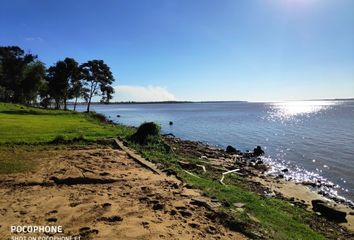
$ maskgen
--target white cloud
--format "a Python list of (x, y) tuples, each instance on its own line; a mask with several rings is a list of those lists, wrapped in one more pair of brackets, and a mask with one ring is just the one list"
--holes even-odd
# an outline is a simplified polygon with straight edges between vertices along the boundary
[(162, 87), (156, 86), (137, 86), (125, 85), (122, 85), (115, 87), (115, 92), (114, 96), (113, 101), (137, 101), (141, 102), (148, 101), (172, 101), (176, 100), (176, 97), (166, 89)]
[(29, 36), (31, 37), (26, 37), (25, 40), (28, 41), (34, 41), (43, 42), (44, 41), (43, 38), (39, 37), (33, 37)]

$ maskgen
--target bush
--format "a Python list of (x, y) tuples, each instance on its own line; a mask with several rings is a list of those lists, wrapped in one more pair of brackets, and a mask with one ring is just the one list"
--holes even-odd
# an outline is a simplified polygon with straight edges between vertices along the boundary
[(148, 122), (141, 124), (137, 130), (130, 138), (133, 142), (141, 144), (146, 144), (150, 141), (160, 136), (160, 128), (156, 123), (152, 122)]

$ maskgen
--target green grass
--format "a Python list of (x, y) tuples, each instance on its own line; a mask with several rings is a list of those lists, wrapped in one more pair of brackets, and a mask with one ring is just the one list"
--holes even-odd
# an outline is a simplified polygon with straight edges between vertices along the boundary
[(243, 213), (237, 214), (237, 210), (233, 212), (242, 222), (247, 223), (254, 221), (256, 226), (258, 223), (262, 229), (270, 235), (272, 239), (325, 239), (325, 238), (311, 229), (307, 224), (311, 217), (309, 212), (300, 208), (295, 207), (284, 201), (272, 198), (265, 198), (255, 193), (246, 191), (238, 186), (232, 185), (222, 185), (215, 181), (209, 179), (202, 176), (194, 177), (190, 175), (184, 175), (185, 180), (201, 190), (211, 197), (215, 197), (221, 201), (225, 201), (231, 204), (236, 203), (246, 203)]
[[(179, 176), (183, 178), (185, 182), (190, 184), (194, 187), (200, 189), (210, 197), (216, 198), (221, 202), (226, 202), (233, 206), (232, 203), (246, 203), (244, 211), (240, 212), (233, 207), (223, 209), (230, 215), (234, 216), (242, 225), (243, 222), (246, 226), (245, 233), (256, 232), (260, 232), (267, 235), (271, 239), (307, 239), (311, 240), (322, 239), (326, 239), (322, 234), (315, 231), (309, 227), (309, 222), (313, 220), (314, 214), (291, 204), (285, 201), (273, 198), (266, 198), (254, 192), (249, 191), (241, 185), (236, 184), (243, 181), (242, 177), (235, 175), (225, 178), (224, 182), (229, 184), (225, 185), (221, 185), (217, 180), (213, 180), (214, 175), (221, 176), (216, 173), (202, 174), (194, 173), (196, 177), (187, 174), (178, 166), (177, 161), (182, 158), (177, 154), (166, 150), (161, 142), (155, 142), (144, 146), (133, 144), (130, 145), (142, 154), (146, 158), (153, 162), (161, 164), (166, 168), (175, 170)], [(191, 158), (189, 162), (196, 162), (199, 160)], [(186, 156), (181, 157), (186, 161)]]
[(47, 110), (36, 108), (27, 107), (20, 105), (0, 103), (0, 144), (9, 143), (25, 143), (29, 144), (36, 143), (46, 143), (52, 141), (59, 136), (67, 140), (78, 138), (83, 138), (87, 140), (95, 140), (102, 138), (120, 136), (124, 137), (131, 134), (134, 130), (130, 128), (122, 126), (115, 126), (111, 124), (103, 124), (91, 114), (83, 113), (77, 113), (72, 111), (52, 110)]
[[(95, 114), (79, 113), (71, 111), (55, 110), (47, 110), (38, 108), (28, 107), (21, 105), (4, 103), (0, 103), (0, 174), (5, 174), (35, 170), (35, 159), (42, 155), (40, 149), (45, 144), (50, 143), (56, 140), (66, 141), (75, 140), (94, 141), (103, 138), (120, 136), (125, 137), (131, 135), (135, 130), (128, 127), (102, 123)], [(22, 145), (37, 145), (34, 147), (27, 147)]]
[[(313, 214), (301, 208), (289, 204), (288, 202), (272, 198), (265, 198), (245, 188), (244, 180), (234, 175), (224, 180), (229, 185), (221, 185), (215, 178), (219, 173), (208, 170), (208, 174), (199, 174), (195, 172), (196, 177), (187, 174), (178, 166), (178, 160), (184, 159), (189, 161), (198, 162), (198, 159), (180, 155), (168, 150), (161, 140), (156, 139), (145, 146), (129, 143), (129, 146), (135, 149), (150, 161), (158, 163), (165, 168), (173, 169), (186, 182), (201, 190), (206, 194), (219, 200), (231, 204), (238, 202), (245, 203), (245, 207), (242, 212), (231, 207), (222, 209), (241, 223), (245, 223), (246, 228), (245, 232), (260, 232), (270, 239), (326, 239), (320, 233), (316, 232), (309, 227), (309, 221), (313, 220)], [(11, 104), (0, 103), (0, 173), (13, 173), (34, 170), (36, 165), (36, 159), (41, 157), (49, 143), (56, 139), (82, 139), (92, 141), (102, 138), (113, 137), (119, 137), (127, 139), (135, 130), (127, 127), (101, 123), (94, 114), (76, 113), (71, 111), (51, 110), (46, 110)]]

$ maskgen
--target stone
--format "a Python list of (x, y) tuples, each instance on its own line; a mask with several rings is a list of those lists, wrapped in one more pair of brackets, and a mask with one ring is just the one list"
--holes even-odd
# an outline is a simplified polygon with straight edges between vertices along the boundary
[(228, 145), (226, 149), (226, 152), (230, 154), (233, 154), (237, 152), (236, 148), (235, 148), (230, 145)]
[(312, 205), (314, 211), (317, 212), (321, 213), (321, 215), (331, 221), (337, 222), (338, 223), (347, 222), (346, 217), (346, 212), (340, 210), (335, 208), (335, 207), (330, 205), (329, 203), (319, 199), (317, 199), (311, 201)]
[(260, 146), (256, 146), (258, 147), (254, 148), (253, 152), (255, 156), (259, 156), (264, 154), (264, 152)]

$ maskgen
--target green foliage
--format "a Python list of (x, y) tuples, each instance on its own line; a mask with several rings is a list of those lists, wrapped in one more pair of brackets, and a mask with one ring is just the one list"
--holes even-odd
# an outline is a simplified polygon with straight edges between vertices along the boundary
[(160, 135), (160, 126), (153, 122), (145, 122), (139, 126), (137, 130), (130, 138), (133, 142), (140, 144), (146, 144), (150, 142), (155, 142)]
[(111, 85), (114, 79), (109, 67), (103, 60), (94, 60), (86, 62), (80, 66), (73, 58), (67, 58), (57, 62), (46, 71), (44, 64), (37, 60), (37, 55), (27, 54), (19, 47), (15, 46), (0, 47), (0, 101), (25, 104), (34, 106), (38, 106), (37, 99), (40, 99), (40, 106), (45, 108), (50, 107), (54, 104), (56, 109), (62, 109), (67, 110), (67, 101), (70, 99), (75, 99), (74, 104), (74, 110), (76, 110), (76, 105), (79, 98), (83, 99), (88, 102), (87, 110), (89, 113), (92, 97), (96, 96), (100, 96), (103, 103), (107, 103), (113, 98), (114, 89)]
[[(80, 93), (82, 85), (80, 84), (80, 80), (82, 76), (78, 63), (72, 58), (66, 58), (62, 61), (58, 61), (54, 66), (51, 66), (48, 70), (47, 80), (48, 82), (48, 93), (50, 98), (54, 99), (56, 104), (56, 108), (59, 109), (62, 102), (66, 111), (67, 107), (67, 100), (74, 97), (75, 92), (75, 97)], [(73, 84), (75, 89), (73, 91)]]
[(45, 75), (45, 69), (44, 64), (37, 60), (37, 56), (33, 55), (29, 53), (27, 54), (20, 48), (16, 46), (11, 46), (7, 47), (0, 47), (0, 101), (4, 101), (11, 102), (29, 104), (35, 102), (40, 86)]
[(81, 65), (81, 71), (83, 75), (84, 83), (87, 87), (89, 89), (88, 94), (88, 99), (87, 112), (89, 112), (91, 103), (92, 97), (97, 95), (101, 97), (101, 102), (109, 102), (110, 99), (112, 99), (112, 94), (114, 93), (114, 89), (110, 86), (114, 82), (114, 78), (112, 73), (110, 70), (109, 65), (105, 64), (103, 60), (93, 60), (85, 63)]

